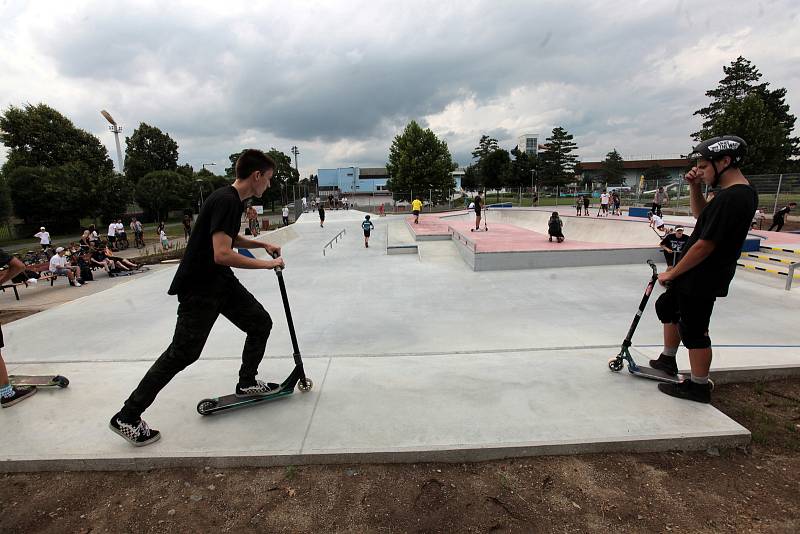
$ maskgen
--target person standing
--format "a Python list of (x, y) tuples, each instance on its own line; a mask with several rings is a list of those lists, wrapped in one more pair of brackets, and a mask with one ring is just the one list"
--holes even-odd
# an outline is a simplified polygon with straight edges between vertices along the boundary
[(483, 201), (481, 197), (482, 192), (479, 191), (474, 199), (473, 204), (473, 208), (476, 216), (475, 225), (475, 229), (476, 231), (480, 230), (480, 224), (482, 216)]
[[(217, 189), (206, 200), (197, 216), (195, 238), (190, 240), (167, 294), (178, 296), (177, 322), (172, 342), (148, 371), (117, 413), (109, 420), (110, 429), (134, 446), (150, 445), (161, 437), (160, 432), (149, 427), (141, 416), (175, 375), (198, 359), (210, 332), (220, 314), (246, 333), (238, 381), (234, 393), (241, 398), (268, 394), (281, 386), (256, 379), (272, 326), (271, 316), (235, 276), (231, 268), (258, 269), (284, 268), (280, 247), (246, 238), (239, 234), (245, 199), (261, 196), (269, 186), (275, 167), (274, 161), (260, 150), (249, 149), (242, 152), (235, 165), (235, 180), (232, 185)], [(233, 247), (265, 249), (271, 259), (259, 259), (245, 256), (234, 251)]]
[(116, 249), (116, 240), (117, 230), (116, 221), (112, 220), (108, 226), (107, 235), (107, 241), (111, 249), (114, 250)]
[(663, 186), (658, 188), (654, 196), (652, 207), (652, 212), (662, 218), (662, 206), (666, 205), (669, 200), (668, 195)]
[(600, 198), (601, 202), (601, 208), (602, 216), (606, 217), (608, 214), (609, 200), (609, 196), (606, 190), (604, 189), (601, 194)]
[(675, 228), (674, 232), (668, 233), (660, 243), (660, 247), (663, 251), (667, 265), (667, 270), (669, 270), (677, 263), (681, 256), (682, 251), (690, 238), (684, 234), (684, 228), (679, 226)]
[(414, 216), (414, 223), (419, 225), (419, 217), (422, 207), (422, 203), (417, 196), (411, 203), (412, 213)]
[(308, 209), (308, 204), (307, 197), (305, 196), (303, 197), (302, 198), (302, 205), (303, 213), (307, 213)]
[(324, 227), (325, 215), (325, 210), (324, 206), (321, 202), (318, 207), (318, 211), (320, 222), (320, 228)]
[(189, 241), (188, 240), (191, 235), (192, 229), (192, 222), (191, 217), (187, 214), (185, 214), (182, 221), (183, 225), (184, 233), (185, 240)]
[(283, 226), (288, 226), (289, 222), (289, 209), (287, 205), (284, 205), (282, 209), (282, 216)]
[(583, 205), (583, 195), (578, 195), (576, 198), (576, 212), (577, 210), (576, 216), (581, 216), (581, 213)]
[[(0, 351), (0, 406), (3, 408), (8, 408), (32, 396), (36, 393), (36, 388), (30, 387), (15, 387), (11, 385), (6, 366)], [(21, 260), (6, 253), (4, 250), (0, 249), (0, 267), (8, 267), (0, 272), (0, 285), (4, 284), (19, 274), (25, 271), (25, 265)], [(4, 347), (2, 329), (0, 326), (0, 350)]]
[(590, 204), (590, 196), (588, 195), (584, 195), (583, 199), (584, 213), (585, 216), (590, 216), (589, 210)]
[(797, 204), (796, 202), (791, 202), (779, 210), (774, 213), (772, 223), (768, 231), (773, 231), (773, 227), (777, 229), (774, 231), (780, 232), (785, 223), (785, 217), (789, 214), (792, 209), (796, 208)]
[[(663, 324), (664, 348), (657, 360), (650, 360), (650, 366), (673, 375), (677, 374), (676, 354), (681, 341), (688, 350), (692, 378), (677, 384), (662, 383), (657, 386), (661, 392), (674, 397), (709, 404), (711, 396), (709, 372), (712, 361), (712, 346), (709, 334), (710, 319), (717, 298), (727, 296), (730, 283), (736, 272), (737, 261), (758, 203), (758, 195), (740, 170), (746, 154), (747, 146), (744, 140), (736, 136), (727, 135), (706, 140), (694, 148), (690, 157), (694, 165), (685, 177), (690, 189), (690, 205), (697, 222), (690, 237), (683, 250), (683, 256), (675, 267), (658, 275), (658, 281), (668, 289), (658, 299), (655, 306), (657, 314)], [(713, 188), (720, 188), (712, 200), (705, 199), (701, 187), (703, 183)]]
[(372, 228), (374, 230), (374, 225), (370, 219), (370, 215), (365, 215), (365, 219), (362, 222), (362, 229), (364, 233), (364, 238), (365, 248), (369, 247), (368, 243)]
[(41, 245), (43, 251), (50, 247), (51, 241), (51, 237), (49, 233), (44, 226), (40, 227), (40, 231), (35, 234), (34, 237), (39, 238), (40, 242), (40, 247)]

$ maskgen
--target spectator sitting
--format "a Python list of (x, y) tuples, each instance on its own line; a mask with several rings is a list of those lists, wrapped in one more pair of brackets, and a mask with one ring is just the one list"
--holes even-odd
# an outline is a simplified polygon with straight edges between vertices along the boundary
[(84, 230), (80, 239), (80, 243), (81, 247), (87, 247), (87, 248), (91, 246), (90, 237), (90, 232), (87, 228), (87, 230)]
[(93, 224), (88, 227), (89, 232), (89, 236), (88, 241), (90, 246), (95, 248), (100, 244), (100, 239), (96, 229), (96, 226)]
[(112, 269), (113, 271), (115, 267), (113, 261), (107, 258), (103, 250), (99, 249), (94, 249), (91, 253), (90, 261), (90, 265), (98, 267), (105, 269), (109, 276), (113, 276)]
[(554, 236), (556, 238), (558, 243), (564, 242), (564, 237), (562, 229), (563, 227), (563, 222), (560, 218), (558, 212), (553, 211), (551, 216), (548, 222), (548, 227), (549, 241), (552, 242)]
[(94, 281), (91, 269), (91, 254), (88, 250), (83, 250), (73, 255), (74, 261), (74, 265), (78, 266), (78, 271), (81, 283), (84, 284), (89, 281)]
[(134, 270), (139, 269), (139, 266), (133, 262), (127, 259), (119, 257), (114, 255), (112, 250), (106, 245), (104, 252), (107, 258), (113, 262), (117, 269), (124, 271)]
[(56, 254), (50, 259), (49, 266), (52, 273), (58, 276), (67, 276), (70, 286), (81, 287), (80, 283), (76, 281), (76, 275), (77, 267), (68, 265), (65, 256), (65, 249), (59, 246), (56, 250)]

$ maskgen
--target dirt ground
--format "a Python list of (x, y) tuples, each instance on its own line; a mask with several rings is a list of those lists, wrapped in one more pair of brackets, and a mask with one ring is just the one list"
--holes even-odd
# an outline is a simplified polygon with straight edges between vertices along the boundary
[(424, 464), (311, 466), (247, 469), (181, 469), (140, 472), (66, 472), (0, 475), (0, 533), (44, 532), (351, 532), (355, 533), (410, 532), (800, 532), (800, 378), (767, 383), (718, 386), (714, 404), (753, 432), (753, 443), (746, 449), (716, 451), (538, 457), (472, 464)]

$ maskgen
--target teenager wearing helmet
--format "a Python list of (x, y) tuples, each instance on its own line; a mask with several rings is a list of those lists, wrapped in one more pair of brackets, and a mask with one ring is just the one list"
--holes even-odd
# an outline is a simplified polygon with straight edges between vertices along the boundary
[[(690, 204), (697, 222), (683, 252), (682, 257), (675, 267), (658, 275), (659, 282), (669, 288), (656, 302), (657, 315), (664, 325), (664, 350), (657, 360), (650, 360), (651, 367), (673, 374), (678, 374), (675, 356), (681, 341), (688, 350), (691, 369), (691, 379), (678, 384), (664, 383), (657, 385), (662, 392), (675, 397), (706, 403), (710, 402), (711, 387), (708, 378), (712, 357), (711, 340), (709, 336), (710, 318), (716, 298), (726, 296), (730, 282), (735, 274), (736, 264), (758, 202), (757, 193), (740, 170), (746, 151), (746, 142), (739, 137), (726, 135), (704, 141), (696, 146), (689, 157), (695, 164), (685, 177), (690, 189)], [(702, 183), (719, 189), (712, 200), (705, 200), (702, 190)]]

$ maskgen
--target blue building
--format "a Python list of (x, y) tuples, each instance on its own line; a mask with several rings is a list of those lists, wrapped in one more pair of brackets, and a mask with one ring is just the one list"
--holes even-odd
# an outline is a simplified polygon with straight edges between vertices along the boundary
[[(333, 192), (337, 190), (342, 194), (354, 195), (352, 194), (392, 194), (386, 187), (389, 176), (386, 167), (374, 168), (347, 167), (332, 169), (318, 169), (318, 182), (320, 192)], [(458, 169), (452, 173), (457, 189), (461, 189), (461, 179), (464, 173), (463, 169)]]

